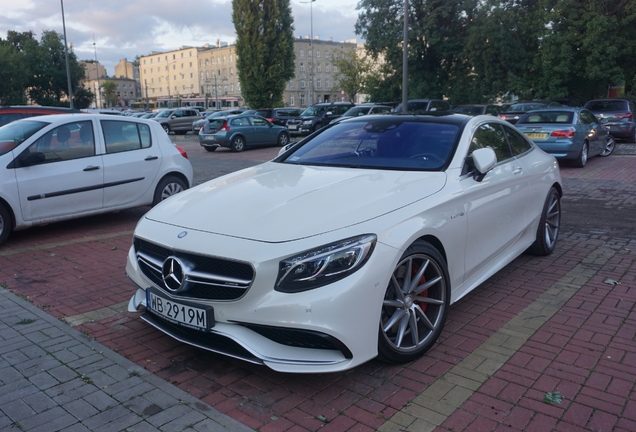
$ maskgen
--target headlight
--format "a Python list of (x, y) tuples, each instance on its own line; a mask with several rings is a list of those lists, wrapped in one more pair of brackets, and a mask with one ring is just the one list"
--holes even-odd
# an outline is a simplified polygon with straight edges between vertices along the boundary
[(304, 252), (279, 262), (279, 273), (275, 288), (277, 291), (291, 293), (301, 292), (317, 288), (332, 283), (349, 275), (361, 268), (371, 255), (378, 238), (372, 234), (368, 234), (347, 239)]
[(306, 120), (302, 122), (304, 125), (310, 125), (312, 124), (312, 120)]

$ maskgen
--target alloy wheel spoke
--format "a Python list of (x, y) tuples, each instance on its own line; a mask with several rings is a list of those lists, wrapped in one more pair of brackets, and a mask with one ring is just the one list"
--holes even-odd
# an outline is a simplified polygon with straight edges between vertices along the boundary
[(432, 331), (435, 329), (434, 325), (424, 313), (422, 309), (417, 305), (414, 308), (417, 315), (423, 323), (428, 329)]
[(418, 329), (416, 312), (414, 310), (410, 310), (409, 313), (409, 323), (408, 321), (411, 336), (413, 345), (418, 345), (420, 341), (419, 340), (419, 334)]
[(402, 317), (399, 322), (399, 326), (396, 337), (395, 345), (399, 347), (402, 343), (405, 334), (408, 327), (409, 315), (408, 313), (405, 313)]
[(404, 309), (397, 309), (393, 314), (389, 320), (383, 327), (383, 329), (385, 333), (389, 331), (398, 321), (402, 319), (405, 314), (406, 313)]
[(413, 292), (413, 293), (417, 295), (424, 291), (429, 289), (432, 286), (436, 284), (443, 279), (442, 278), (441, 276), (437, 276), (437, 277), (425, 282), (425, 283), (417, 287)]
[(430, 262), (431, 261), (427, 259), (421, 266), (417, 273), (413, 279), (408, 286), (408, 292), (414, 292), (417, 286), (428, 266)]

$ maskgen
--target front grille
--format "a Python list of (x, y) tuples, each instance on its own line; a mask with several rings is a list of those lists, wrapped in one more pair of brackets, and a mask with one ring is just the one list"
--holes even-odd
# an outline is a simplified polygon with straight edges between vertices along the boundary
[[(253, 267), (247, 263), (215, 257), (194, 254), (164, 247), (135, 237), (133, 242), (139, 267), (143, 274), (159, 289), (170, 294), (187, 298), (209, 300), (234, 300), (240, 298), (247, 290), (253, 281), (254, 275)], [(162, 270), (163, 263), (169, 257), (174, 257), (188, 263), (189, 267), (185, 272), (182, 288), (175, 292), (167, 289), (163, 281)]]
[(352, 353), (341, 341), (327, 334), (309, 330), (268, 326), (245, 323), (240, 323), (253, 331), (271, 340), (284, 345), (303, 348), (330, 350), (335, 350), (339, 351), (348, 359), (352, 359)]

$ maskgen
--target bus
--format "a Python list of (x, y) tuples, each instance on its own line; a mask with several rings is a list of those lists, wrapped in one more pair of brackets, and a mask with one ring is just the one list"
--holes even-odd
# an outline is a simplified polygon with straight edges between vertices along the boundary
[[(241, 98), (235, 97), (219, 97), (218, 99), (212, 98), (190, 97), (176, 98), (157, 98), (157, 104), (156, 108), (166, 108), (189, 107), (201, 107), (205, 109), (227, 109), (240, 107)], [(214, 103), (218, 101), (218, 105)]]
[(156, 103), (152, 101), (147, 102), (143, 101), (139, 101), (131, 103), (130, 107), (133, 109), (138, 110), (143, 110), (147, 109), (152, 110), (156, 108)]

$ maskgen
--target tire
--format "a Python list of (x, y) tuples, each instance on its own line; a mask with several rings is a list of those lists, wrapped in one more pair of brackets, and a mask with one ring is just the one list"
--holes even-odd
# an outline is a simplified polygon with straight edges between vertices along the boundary
[(0, 246), (4, 243), (13, 229), (13, 225), (11, 215), (8, 209), (4, 205), (0, 203)]
[(245, 144), (245, 139), (241, 136), (238, 136), (234, 137), (231, 143), (231, 147), (230, 147), (233, 152), (240, 152), (244, 150), (246, 143)]
[(318, 131), (320, 128), (321, 130), (322, 124), (320, 123), (316, 123), (313, 128), (312, 131), (312, 133)]
[[(445, 260), (431, 244), (423, 241), (416, 241), (404, 253), (392, 274), (390, 283), (386, 290), (381, 310), (379, 326), (378, 351), (378, 359), (391, 363), (403, 363), (417, 359), (432, 347), (442, 332), (447, 316), (450, 303), (450, 280)], [(414, 275), (420, 280), (415, 285), (411, 279)], [(410, 286), (405, 291), (404, 286)]]
[(284, 147), (286, 145), (290, 142), (290, 138), (288, 134), (284, 132), (281, 132), (278, 137), (277, 141), (277, 145), (280, 147)]
[(215, 151), (217, 147), (216, 146), (212, 147), (206, 146), (204, 147), (207, 152), (213, 152)]
[(575, 161), (573, 163), (574, 166), (579, 168), (583, 168), (586, 164), (588, 158), (589, 152), (589, 147), (587, 142), (584, 142), (579, 155)]
[(546, 256), (551, 254), (555, 249), (560, 229), (560, 215), (561, 217), (560, 195), (556, 188), (552, 187), (549, 192), (545, 201), (537, 230), (535, 242), (529, 247), (528, 252), (534, 255), (541, 256)]
[(174, 195), (187, 189), (185, 182), (181, 179), (175, 176), (167, 176), (161, 180), (158, 184), (154, 194), (153, 205), (154, 206), (158, 204), (162, 201)]
[(603, 149), (599, 156), (604, 157), (606, 157), (612, 154), (615, 148), (615, 139), (610, 135), (608, 135), (605, 140), (605, 141), (603, 145)]
[(170, 129), (169, 125), (166, 124), (162, 124), (162, 127), (167, 134), (170, 134)]
[(182, 135), (186, 135), (187, 133), (187, 131), (176, 131), (175, 134)]

